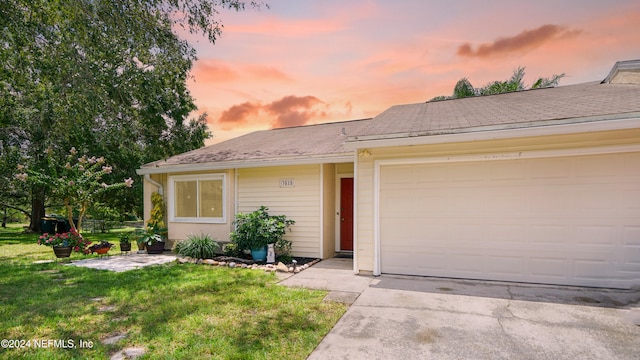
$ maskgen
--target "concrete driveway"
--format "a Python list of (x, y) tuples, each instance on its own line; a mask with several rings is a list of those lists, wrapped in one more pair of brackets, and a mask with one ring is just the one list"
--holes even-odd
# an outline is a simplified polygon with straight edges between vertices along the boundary
[(346, 281), (357, 281), (358, 287), (365, 281), (367, 286), (355, 290), (356, 298), (346, 313), (308, 359), (570, 359), (640, 359), (640, 292), (473, 281), (436, 279), (432, 278), (383, 276), (376, 278), (351, 275), (355, 280), (349, 280), (345, 269), (336, 271), (336, 290), (332, 289), (331, 266), (308, 273), (319, 264), (284, 281), (285, 285), (298, 286), (305, 276), (313, 280), (311, 287), (332, 290), (339, 294), (349, 292), (344, 286)]

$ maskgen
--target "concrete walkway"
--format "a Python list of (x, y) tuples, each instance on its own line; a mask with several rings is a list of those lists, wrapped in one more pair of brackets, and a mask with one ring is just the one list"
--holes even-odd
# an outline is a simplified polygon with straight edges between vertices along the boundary
[(141, 268), (146, 266), (157, 265), (175, 261), (177, 257), (173, 254), (160, 254), (154, 255), (131, 253), (129, 254), (104, 256), (95, 258), (73, 261), (67, 265), (84, 267), (102, 270), (108, 270), (118, 272), (122, 272)]
[(354, 301), (348, 310), (308, 359), (572, 359), (640, 359), (640, 291), (583, 288), (398, 276), (365, 277), (354, 275), (348, 259), (331, 259), (322, 261), (311, 268), (284, 280), (280, 284), (330, 290), (327, 301), (333, 293), (348, 293)]
[(353, 268), (353, 259), (332, 258), (324, 260), (305, 270), (297, 274), (288, 277), (280, 282), (281, 285), (292, 287), (301, 287), (305, 288), (330, 291), (325, 300), (352, 304), (357, 298), (369, 285), (373, 277), (358, 276), (354, 275)]

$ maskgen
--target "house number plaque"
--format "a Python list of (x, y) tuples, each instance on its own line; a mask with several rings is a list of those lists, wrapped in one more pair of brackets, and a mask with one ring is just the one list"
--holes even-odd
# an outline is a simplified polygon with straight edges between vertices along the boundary
[(287, 178), (285, 179), (280, 179), (280, 188), (289, 188), (294, 187), (295, 183), (293, 178)]

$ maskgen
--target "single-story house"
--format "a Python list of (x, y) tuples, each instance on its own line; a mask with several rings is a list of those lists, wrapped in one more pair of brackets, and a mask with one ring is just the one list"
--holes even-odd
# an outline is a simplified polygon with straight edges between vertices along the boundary
[(235, 213), (252, 211), (263, 205), (296, 221), (287, 238), (292, 241), (295, 256), (327, 258), (338, 252), (353, 251), (354, 272), (362, 274), (398, 274), (620, 288), (640, 286), (640, 60), (617, 62), (604, 81), (503, 94), (394, 106), (371, 119), (367, 119), (260, 131), (148, 164), (138, 170), (144, 176), (145, 210), (148, 218), (151, 192), (161, 191), (167, 203), (169, 239), (183, 239), (190, 233), (206, 232), (221, 240), (228, 240)]

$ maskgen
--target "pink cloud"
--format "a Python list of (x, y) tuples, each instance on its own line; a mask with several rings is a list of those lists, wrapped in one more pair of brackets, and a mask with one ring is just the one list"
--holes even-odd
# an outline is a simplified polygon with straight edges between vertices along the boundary
[(222, 112), (221, 116), (216, 122), (221, 126), (222, 130), (228, 130), (245, 125), (249, 124), (253, 117), (257, 116), (262, 106), (259, 104), (248, 102), (231, 106), (230, 108)]
[(264, 113), (273, 128), (288, 127), (304, 125), (327, 116), (326, 110), (321, 107), (324, 103), (319, 99), (313, 96), (298, 96), (290, 95), (267, 104), (263, 104), (256, 102), (246, 102), (232, 106), (223, 112), (216, 122), (223, 130), (229, 130), (233, 128), (244, 127), (251, 127), (263, 123), (265, 120)]
[(272, 123), (273, 128), (297, 126), (306, 124), (315, 117), (322, 117), (323, 114), (313, 107), (323, 102), (314, 96), (309, 96), (299, 97), (291, 95), (283, 98), (265, 106), (265, 110), (277, 117)]

